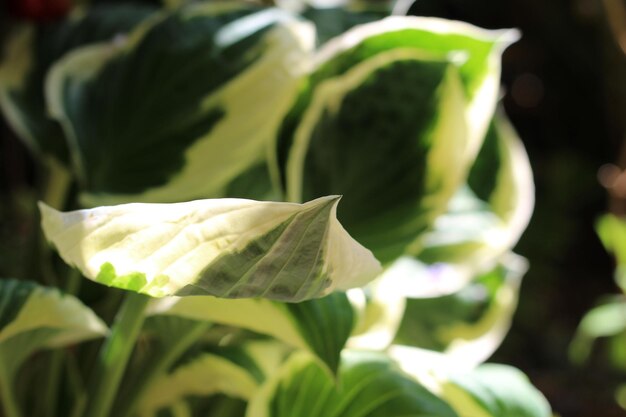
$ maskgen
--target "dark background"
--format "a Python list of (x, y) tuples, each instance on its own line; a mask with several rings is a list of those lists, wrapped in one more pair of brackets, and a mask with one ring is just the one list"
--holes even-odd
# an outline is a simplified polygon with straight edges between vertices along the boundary
[[(606, 358), (606, 346), (600, 343), (587, 363), (581, 366), (572, 365), (566, 351), (582, 316), (605, 293), (618, 293), (612, 279), (613, 262), (602, 248), (593, 228), (595, 218), (609, 209), (621, 213), (626, 206), (615, 191), (602, 188), (597, 179), (598, 169), (606, 163), (626, 164), (622, 149), (626, 122), (626, 58), (610, 28), (607, 7), (626, 4), (623, 0), (419, 0), (410, 9), (411, 14), (443, 17), (466, 21), (487, 28), (519, 28), (524, 36), (507, 50), (503, 57), (504, 107), (526, 145), (534, 171), (536, 186), (536, 210), (528, 229), (517, 248), (517, 252), (529, 258), (531, 266), (522, 288), (519, 308), (511, 331), (492, 361), (512, 364), (522, 369), (548, 398), (556, 412), (565, 417), (623, 417), (626, 413), (613, 402), (613, 389), (620, 382), (626, 382), (626, 374), (613, 370)], [(6, 261), (19, 266), (21, 256), (20, 227), (28, 229), (37, 226), (21, 222), (18, 194), (26, 191), (36, 178), (34, 167), (26, 150), (0, 118), (0, 242), (10, 242), (0, 244)], [(0, 40), (7, 30), (8, 9), (15, 13), (29, 1), (0, 0)], [(63, 9), (64, 0), (38, 1), (55, 5), (49, 15), (54, 15), (57, 6)], [(11, 208), (1, 202), (14, 201)], [(4, 264), (2, 270), (12, 270)]]
[(503, 345), (490, 361), (514, 364), (524, 370), (550, 401), (555, 411), (565, 417), (609, 417), (626, 415), (613, 401), (613, 390), (619, 381), (626, 382), (626, 374), (613, 370), (608, 362), (605, 344), (599, 343), (589, 361), (581, 366), (573, 366), (567, 355), (568, 345), (583, 314), (605, 293), (618, 293), (612, 279), (613, 262), (602, 248), (593, 228), (596, 218), (606, 210), (622, 213), (624, 204), (615, 190), (604, 189), (597, 180), (598, 169), (606, 163), (624, 164), (622, 143), (625, 136), (626, 112), (626, 59), (609, 24), (609, 17), (615, 18), (614, 6), (626, 7), (624, 1), (576, 0), (473, 0), (418, 0), (411, 9), (412, 14), (444, 17), (466, 21), (487, 28), (519, 28), (524, 36), (503, 55), (504, 107), (527, 147), (534, 173), (536, 186), (536, 207), (531, 223), (515, 251), (529, 258), (531, 267), (525, 278), (514, 324)]

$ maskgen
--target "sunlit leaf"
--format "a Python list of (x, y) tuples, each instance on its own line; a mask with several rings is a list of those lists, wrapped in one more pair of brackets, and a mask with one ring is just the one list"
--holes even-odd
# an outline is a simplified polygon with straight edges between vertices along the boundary
[(443, 397), (458, 412), (460, 417), (552, 417), (551, 409), (546, 399), (530, 382), (522, 372), (510, 366), (490, 364), (485, 364), (468, 373), (452, 376), (449, 382), (443, 385)]
[(138, 411), (142, 416), (164, 407), (172, 405), (188, 396), (207, 396), (218, 393), (222, 393), (237, 398), (248, 399), (258, 390), (258, 384), (249, 372), (247, 368), (237, 364), (221, 356), (206, 353), (196, 358), (191, 362), (174, 369), (170, 374), (163, 376), (155, 381), (139, 403)]
[(65, 294), (54, 288), (43, 287), (31, 282), (11, 279), (0, 279), (0, 364), (4, 369), (3, 374), (11, 377), (27, 357), (32, 353), (40, 349), (60, 347), (103, 336), (107, 331), (107, 327), (93, 312), (73, 296)]
[[(580, 363), (587, 359), (591, 351), (594, 340), (601, 337), (606, 337), (617, 336), (621, 334), (626, 334), (626, 299), (623, 297), (616, 297), (607, 302), (600, 305), (587, 312), (581, 321), (570, 346), (569, 354), (573, 360)], [(619, 339), (621, 343), (623, 339)]]
[(359, 26), (343, 35), (332, 40), (320, 51), (318, 60), (323, 63), (320, 67), (320, 73), (345, 71), (347, 66), (388, 50), (406, 48), (415, 49), (439, 56), (447, 56), (453, 61), (458, 62), (460, 74), (468, 104), (463, 111), (469, 128), (468, 135), (468, 161), (472, 160), (477, 153), (495, 108), (499, 90), (501, 53), (509, 44), (517, 39), (517, 32), (509, 30), (493, 31), (484, 30), (463, 22), (434, 18), (395, 16), (375, 22)]
[(363, 285), (373, 279), (380, 270), (380, 265), (368, 250), (362, 247), (347, 234), (335, 217), (338, 197), (326, 197), (304, 204), (264, 202), (238, 199), (201, 200), (174, 204), (130, 204), (61, 213), (41, 203), (42, 224), (46, 237), (57, 249), (64, 260), (80, 269), (87, 278), (106, 285), (160, 297), (168, 295), (211, 295), (230, 298), (261, 297), (286, 301), (300, 301), (325, 295), (335, 289), (342, 290)]
[(121, 37), (154, 11), (153, 7), (135, 4), (96, 5), (60, 21), (32, 26), (23, 26), (14, 33), (7, 44), (5, 57), (0, 66), (0, 105), (8, 122), (32, 150), (53, 156), (63, 163), (69, 163), (69, 156), (66, 142), (61, 127), (47, 115), (44, 93), (44, 79), (50, 67), (67, 53), (76, 48), (93, 43), (111, 40), (116, 37)]
[(74, 159), (84, 188), (89, 192), (82, 199), (89, 206), (131, 201), (152, 202), (170, 202), (206, 197), (222, 197), (231, 181), (265, 159), (267, 140), (273, 136), (284, 113), (294, 98), (302, 70), (314, 41), (311, 26), (278, 9), (260, 9), (238, 3), (198, 3), (185, 7), (139, 26), (125, 42), (99, 45), (78, 50), (55, 65), (47, 81), (47, 95), (51, 114), (61, 122), (72, 145)]
[(460, 417), (551, 417), (550, 406), (542, 394), (535, 388), (521, 371), (510, 366), (490, 364), (478, 365), (465, 361), (462, 357), (416, 348), (395, 345), (390, 348), (389, 353), (403, 370), (418, 380), (452, 406)]
[[(295, 138), (295, 131), (314, 97), (315, 92), (326, 80), (345, 75), (353, 67), (377, 55), (399, 50), (412, 50), (453, 62), (458, 65), (467, 103), (461, 111), (469, 128), (466, 141), (460, 145), (464, 150), (465, 164), (472, 161), (479, 149), (496, 105), (500, 80), (500, 53), (518, 35), (513, 31), (486, 31), (465, 23), (433, 18), (393, 16), (376, 22), (358, 26), (327, 43), (317, 55), (315, 70), (284, 125), (279, 139), (276, 169), (276, 174), (286, 166), (290, 148)], [(401, 98), (393, 97), (395, 102), (402, 102), (407, 105), (410, 98), (409, 91), (423, 88), (413, 80), (396, 79), (395, 84), (404, 84), (402, 88), (407, 94)], [(370, 97), (370, 103), (378, 103), (378, 107), (385, 108), (390, 97)], [(393, 130), (395, 120), (381, 117), (376, 124), (380, 126), (387, 125), (389, 130)], [(371, 126), (373, 120), (362, 117), (361, 128), (366, 129)], [(283, 170), (280, 175), (284, 183), (285, 179)]]
[(501, 343), (509, 328), (517, 303), (520, 281), (526, 270), (526, 263), (524, 259), (510, 254), (494, 270), (476, 277), (473, 282), (456, 293), (436, 298), (408, 299), (403, 321), (396, 337), (395, 343), (419, 347), (444, 352), (450, 356), (468, 364), (479, 364), (490, 356)]
[(269, 381), (251, 401), (245, 417), (289, 417), (298, 416), (319, 417), (381, 417), (400, 416), (433, 417), (456, 417), (457, 415), (449, 406), (407, 375), (401, 372), (391, 360), (381, 354), (353, 351), (348, 351), (343, 356), (338, 379), (334, 379), (329, 375), (308, 355), (294, 355), (279, 371), (274, 379)]
[[(293, 201), (305, 200), (334, 190), (345, 196), (338, 214), (345, 227), (361, 243), (372, 250), (382, 262), (388, 262), (404, 252), (405, 248), (418, 237), (443, 210), (464, 175), (463, 164), (466, 134), (463, 112), (465, 103), (457, 69), (453, 65), (418, 51), (404, 48), (381, 53), (355, 65), (343, 73), (323, 80), (311, 91), (311, 99), (293, 133), (293, 141), (286, 163), (287, 196)], [(420, 87), (406, 88), (407, 84)]]
[[(167, 409), (180, 407), (183, 402), (195, 411), (191, 414), (227, 416), (231, 406), (238, 410), (242, 401), (246, 401), (269, 376), (274, 374), (276, 370), (282, 363), (290, 350), (285, 344), (271, 340), (253, 340), (233, 344), (228, 343), (217, 346), (204, 343), (200, 343), (190, 350), (167, 372), (152, 380), (148, 388), (138, 399), (138, 405), (135, 412), (143, 417), (163, 413)], [(185, 322), (185, 319), (169, 316), (153, 316), (148, 319), (151, 331), (169, 329), (169, 324), (162, 326), (163, 322)], [(167, 341), (168, 334), (153, 334), (160, 340)], [(209, 407), (213, 412), (203, 411)]]
[(385, 350), (392, 342), (400, 325), (405, 311), (406, 301), (404, 294), (383, 284), (381, 280), (377, 279), (362, 289), (353, 289), (348, 292), (351, 301), (358, 311), (358, 322), (348, 342), (348, 347), (376, 350)]
[(264, 334), (270, 335), (295, 347), (308, 350), (319, 358), (331, 372), (336, 372), (339, 362), (340, 354), (355, 325), (356, 319), (352, 306), (344, 293), (335, 293), (322, 298), (296, 303), (287, 304), (261, 299), (226, 300), (213, 297), (192, 297), (164, 299), (153, 303), (148, 314), (173, 315), (240, 327)]
[(420, 279), (426, 285), (414, 285), (420, 296), (439, 295), (455, 291), (470, 282), (473, 277), (494, 267), (503, 254), (511, 250), (516, 243), (529, 222), (534, 203), (534, 189), (529, 160), (521, 142), (507, 121), (500, 115), (492, 123), (482, 147), (468, 177), (467, 185), (461, 188), (452, 199), (445, 214), (437, 218), (433, 229), (424, 235), (420, 242), (419, 261), (427, 266), (408, 260), (402, 260), (402, 265), (391, 267), (388, 276), (398, 273), (414, 276), (416, 281)]

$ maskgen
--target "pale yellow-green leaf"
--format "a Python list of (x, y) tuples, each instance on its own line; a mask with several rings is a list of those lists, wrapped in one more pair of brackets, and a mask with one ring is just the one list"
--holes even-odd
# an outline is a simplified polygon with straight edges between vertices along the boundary
[(294, 347), (306, 349), (307, 344), (298, 331), (295, 322), (283, 305), (266, 299), (240, 299), (234, 300), (208, 297), (170, 297), (152, 301), (148, 309), (148, 314), (153, 315), (163, 314), (168, 315), (174, 315), (196, 320), (200, 320), (240, 327), (272, 336)]
[(57, 289), (37, 286), (30, 294), (26, 301), (21, 307), (14, 319), (0, 330), (0, 344), (17, 335), (42, 328), (54, 330), (53, 334), (45, 341), (45, 347), (54, 348), (102, 336), (108, 332), (106, 325), (89, 309), (84, 306), (75, 296), (64, 294)]
[[(452, 59), (463, 65), (481, 66), (480, 75), (468, 76), (469, 102), (462, 112), (469, 127), (466, 158), (468, 164), (477, 154), (497, 103), (500, 87), (501, 55), (506, 47), (517, 40), (520, 34), (514, 30), (485, 30), (464, 22), (430, 17), (406, 16), (392, 16), (382, 20), (358, 26), (326, 43), (316, 56), (314, 66), (320, 65), (343, 52), (356, 47), (367, 39), (386, 33), (409, 31), (427, 33), (423, 41), (412, 40), (412, 47), (427, 52), (452, 54)], [(484, 44), (481, 56), (466, 45), (463, 38), (468, 39), (478, 44)], [(471, 70), (467, 69), (463, 71), (470, 74)], [(479, 64), (474, 61), (484, 61)], [(448, 42), (445, 38), (453, 39)]]
[(323, 296), (336, 289), (343, 290), (364, 285), (379, 273), (380, 265), (370, 252), (350, 237), (336, 219), (337, 197), (325, 197), (304, 204), (265, 202), (237, 199), (202, 200), (172, 204), (130, 204), (61, 213), (41, 203), (42, 225), (46, 236), (67, 263), (76, 266), (87, 277), (97, 282), (158, 297), (170, 295), (210, 295), (232, 298), (262, 297), (290, 301), (296, 301)]
[(162, 376), (155, 381), (139, 403), (138, 410), (140, 414), (148, 414), (166, 406), (172, 405), (188, 396), (206, 396), (219, 393), (228, 395), (236, 398), (249, 399), (258, 388), (258, 384), (246, 369), (222, 357), (211, 354), (204, 354), (191, 362), (176, 369), (170, 374)]

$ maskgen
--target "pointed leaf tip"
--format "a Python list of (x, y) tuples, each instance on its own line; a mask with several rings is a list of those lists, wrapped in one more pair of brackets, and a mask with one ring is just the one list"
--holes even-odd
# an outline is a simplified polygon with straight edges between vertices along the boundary
[(351, 238), (336, 219), (336, 209), (340, 196), (326, 196), (303, 204), (270, 202), (236, 199), (201, 200), (171, 204), (128, 204), (61, 213), (40, 202), (44, 233), (66, 262), (79, 268), (86, 277), (106, 285), (147, 294), (156, 297), (172, 295), (210, 295), (228, 298), (260, 297), (293, 302), (324, 296), (336, 288), (343, 289), (363, 285), (376, 277), (382, 268), (371, 252)]

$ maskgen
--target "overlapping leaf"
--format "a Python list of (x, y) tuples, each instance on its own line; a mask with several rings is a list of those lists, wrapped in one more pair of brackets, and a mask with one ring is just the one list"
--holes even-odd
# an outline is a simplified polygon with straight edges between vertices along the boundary
[(491, 271), (480, 275), (470, 284), (456, 293), (436, 298), (408, 299), (403, 321), (397, 334), (395, 342), (401, 345), (409, 345), (444, 352), (457, 361), (476, 365), (487, 359), (501, 343), (509, 328), (516, 306), (521, 279), (526, 270), (526, 263), (524, 259), (511, 254), (502, 260), (501, 264)]
[(382, 280), (377, 279), (362, 289), (354, 289), (349, 291), (350, 300), (357, 310), (359, 319), (348, 342), (348, 347), (378, 350), (385, 350), (393, 341), (400, 325), (405, 311), (406, 301), (405, 295), (396, 289), (386, 285)]
[(314, 42), (311, 26), (275, 9), (258, 9), (238, 4), (204, 4), (188, 6), (140, 25), (123, 44), (104, 44), (78, 50), (55, 65), (47, 82), (47, 93), (51, 114), (61, 122), (71, 143), (75, 162), (85, 189), (84, 202), (90, 205), (131, 201), (164, 202), (222, 196), (228, 184), (264, 159), (267, 141), (274, 133), (287, 107), (292, 101), (303, 65)]
[(59, 347), (102, 336), (107, 333), (107, 327), (93, 312), (73, 296), (63, 294), (57, 289), (43, 287), (31, 282), (11, 279), (0, 279), (0, 365), (3, 369), (2, 374), (10, 378), (29, 355), (39, 349)]
[(443, 384), (443, 398), (451, 404), (461, 417), (548, 417), (552, 416), (551, 408), (545, 398), (530, 382), (522, 372), (510, 366), (490, 364), (485, 364), (468, 373), (452, 376), (449, 382)]
[(368, 247), (386, 264), (404, 253), (407, 247), (445, 208), (453, 193), (461, 183), (480, 146), (495, 107), (499, 82), (499, 54), (514, 34), (510, 31), (488, 32), (463, 23), (427, 18), (393, 17), (356, 27), (324, 45), (316, 57), (313, 71), (279, 132), (273, 174), (287, 189), (289, 198), (295, 201), (308, 199), (327, 193), (342, 193), (346, 200), (338, 216), (355, 238)]
[(471, 161), (478, 151), (495, 107), (499, 87), (500, 57), (501, 51), (517, 36), (513, 31), (486, 31), (465, 23), (433, 18), (409, 17), (400, 17), (396, 16), (359, 26), (332, 40), (322, 48), (317, 58), (317, 66), (297, 105), (292, 109), (291, 118), (284, 126), (279, 147), (278, 161), (280, 166), (284, 166), (297, 121), (312, 99), (313, 90), (326, 79), (342, 75), (352, 67), (378, 54), (388, 52), (395, 49), (412, 49), (443, 58), (452, 53), (463, 52), (455, 61), (460, 64), (460, 71), (465, 93), (470, 105), (464, 109), (470, 129), (470, 151), (467, 155), (467, 162)]
[(348, 351), (343, 356), (338, 380), (333, 379), (308, 355), (294, 355), (277, 374), (275, 378), (267, 383), (255, 397), (251, 400), (246, 417), (291, 417), (296, 416), (323, 417), (383, 417), (408, 415), (423, 417), (457, 417), (456, 413), (444, 402), (408, 376), (400, 371), (391, 360), (381, 354), (353, 351)]
[(69, 163), (69, 156), (66, 142), (61, 127), (47, 115), (44, 93), (44, 79), (51, 66), (68, 52), (78, 47), (98, 42), (107, 41), (122, 36), (153, 12), (155, 8), (134, 4), (111, 4), (91, 7), (84, 12), (76, 13), (64, 20), (40, 25), (23, 27), (14, 33), (10, 41), (6, 46), (6, 55), (0, 67), (0, 105), (7, 119), (15, 130), (33, 150), (52, 156), (65, 163)]
[(212, 297), (192, 297), (165, 299), (152, 304), (149, 314), (172, 315), (240, 327), (264, 334), (270, 335), (294, 347), (305, 349), (317, 356), (321, 362), (325, 364), (331, 372), (336, 372), (339, 362), (340, 354), (357, 321), (352, 306), (344, 293), (335, 293), (323, 298), (292, 304), (287, 304), (260, 299), (229, 300)]
[(137, 411), (141, 415), (149, 415), (162, 408), (173, 405), (189, 396), (208, 396), (220, 393), (236, 398), (247, 400), (258, 390), (258, 383), (252, 376), (246, 367), (235, 363), (224, 357), (208, 353), (195, 358), (192, 362), (176, 368), (173, 372), (158, 379), (154, 383), (142, 398)]
[[(293, 134), (293, 140), (286, 166), (287, 193), (290, 200), (299, 201), (334, 190), (345, 196), (338, 217), (357, 240), (372, 250), (383, 263), (393, 259), (429, 225), (434, 215), (443, 210), (448, 199), (461, 180), (462, 169), (453, 168), (462, 165), (464, 144), (466, 139), (463, 115), (464, 99), (456, 68), (444, 61), (432, 59), (418, 51), (403, 49), (381, 53), (351, 68), (343, 74), (323, 81), (312, 92), (312, 98)], [(421, 86), (409, 90), (406, 85)]]
[(492, 268), (505, 253), (514, 247), (530, 219), (534, 203), (534, 189), (529, 160), (521, 142), (507, 121), (500, 115), (492, 123), (480, 152), (470, 172), (466, 185), (457, 192), (449, 204), (447, 212), (437, 219), (432, 230), (424, 234), (416, 249), (419, 253), (418, 259), (401, 259), (386, 272), (385, 279), (392, 280), (414, 281), (406, 295), (411, 296), (437, 296), (456, 291), (467, 284), (474, 277)]
[(380, 265), (368, 250), (361, 246), (346, 233), (335, 217), (338, 197), (326, 197), (304, 204), (263, 202), (238, 199), (201, 200), (174, 204), (129, 204), (63, 213), (41, 204), (43, 229), (48, 240), (54, 244), (65, 261), (81, 270), (86, 277), (103, 284), (159, 297), (170, 295), (209, 295), (232, 298), (261, 297), (286, 301), (300, 301), (328, 294), (334, 289), (340, 290), (364, 285), (379, 273)]
[(476, 365), (475, 363), (469, 363), (462, 358), (423, 349), (406, 347), (394, 345), (390, 350), (390, 354), (402, 369), (442, 398), (462, 417), (548, 417), (552, 415), (549, 404), (543, 395), (535, 388), (521, 371), (510, 366), (491, 364)]

